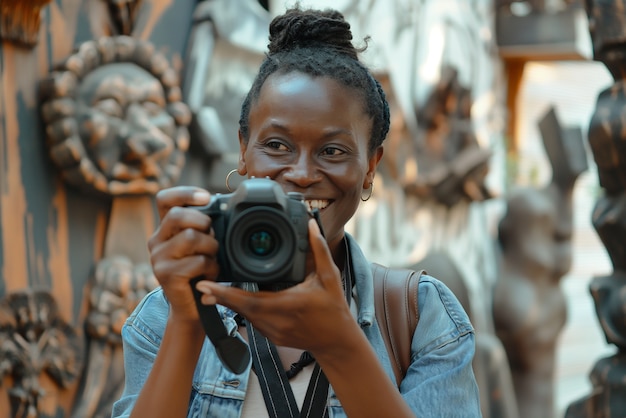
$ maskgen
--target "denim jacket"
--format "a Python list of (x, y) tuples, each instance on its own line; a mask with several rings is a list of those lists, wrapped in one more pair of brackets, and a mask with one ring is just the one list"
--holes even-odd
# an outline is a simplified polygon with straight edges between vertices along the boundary
[[(479, 394), (472, 368), (475, 345), (473, 328), (465, 312), (456, 298), (442, 282), (424, 274), (419, 283), (418, 298), (420, 317), (412, 343), (411, 364), (400, 387), (402, 395), (417, 417), (480, 417)], [(168, 318), (169, 306), (161, 289), (157, 288), (144, 298), (127, 320), (122, 330), (126, 379), (123, 394), (113, 407), (112, 417), (128, 417), (156, 358)], [(189, 418), (235, 418), (240, 416), (250, 373), (250, 364), (244, 373), (237, 376), (223, 367), (210, 341), (206, 339), (195, 371), (188, 413)], [(371, 267), (354, 239), (346, 234), (351, 255), (358, 302), (357, 320), (391, 380), (395, 383), (392, 366), (375, 318)], [(346, 416), (331, 386), (328, 406), (330, 418), (342, 418)], [(233, 311), (219, 306), (225, 326), (233, 335), (237, 329)]]

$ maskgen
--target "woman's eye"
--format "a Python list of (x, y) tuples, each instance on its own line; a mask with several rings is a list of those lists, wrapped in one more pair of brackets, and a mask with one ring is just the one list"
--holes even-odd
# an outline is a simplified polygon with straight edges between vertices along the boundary
[(267, 142), (266, 146), (274, 150), (284, 151), (288, 151), (289, 149), (286, 145), (279, 141), (270, 141), (268, 142)]
[(345, 153), (345, 151), (339, 148), (335, 147), (326, 147), (322, 152), (323, 155), (327, 155), (332, 156), (341, 155)]

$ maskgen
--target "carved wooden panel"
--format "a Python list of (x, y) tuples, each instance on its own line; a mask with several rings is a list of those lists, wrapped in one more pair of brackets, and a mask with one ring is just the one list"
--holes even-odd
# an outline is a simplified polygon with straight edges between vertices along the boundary
[[(109, 417), (111, 400), (118, 396), (123, 376), (119, 330), (123, 319), (155, 282), (146, 265), (146, 240), (156, 222), (151, 195), (160, 188), (175, 183), (185, 167), (184, 156), (189, 141), (186, 129), (190, 114), (181, 101), (180, 76), (194, 1), (156, 0), (3, 0), (0, 11), (0, 200), (0, 351), (0, 417)], [(138, 73), (144, 80), (157, 79), (144, 90), (154, 117), (167, 122), (154, 136), (127, 137), (111, 147), (103, 146), (108, 138), (104, 136), (99, 141), (83, 141), (81, 127), (72, 116), (80, 115), (81, 101), (106, 79), (106, 71), (94, 75), (105, 64), (131, 67), (120, 71), (135, 81)], [(124, 77), (112, 81), (110, 85), (123, 85)], [(72, 94), (72, 76), (76, 94), (82, 89), (84, 96)], [(98, 105), (109, 106), (103, 99)]]

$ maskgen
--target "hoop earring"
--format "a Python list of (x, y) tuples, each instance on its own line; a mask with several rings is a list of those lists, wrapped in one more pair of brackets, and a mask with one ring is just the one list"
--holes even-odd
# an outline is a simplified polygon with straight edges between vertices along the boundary
[(366, 202), (364, 201), (368, 201), (372, 196), (373, 192), (373, 182), (370, 182), (370, 187), (366, 190), (371, 190), (366, 198), (363, 198), (363, 196), (361, 196), (361, 201)]
[(233, 174), (237, 172), (237, 169), (232, 169), (234, 170), (229, 171), (225, 179), (225, 184), (228, 191), (232, 193), (233, 191), (229, 183), (230, 182), (230, 178), (232, 175)]

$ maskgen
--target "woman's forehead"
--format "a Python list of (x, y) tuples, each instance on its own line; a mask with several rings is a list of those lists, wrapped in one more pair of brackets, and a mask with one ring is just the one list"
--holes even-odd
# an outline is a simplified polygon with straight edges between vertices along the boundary
[(284, 107), (290, 109), (294, 107), (300, 108), (305, 111), (316, 111), (332, 110), (336, 112), (349, 111), (356, 115), (365, 112), (363, 96), (357, 93), (354, 88), (349, 87), (328, 76), (313, 76), (297, 71), (288, 73), (274, 74), (267, 78), (261, 89), (256, 105), (267, 104), (280, 108)]

